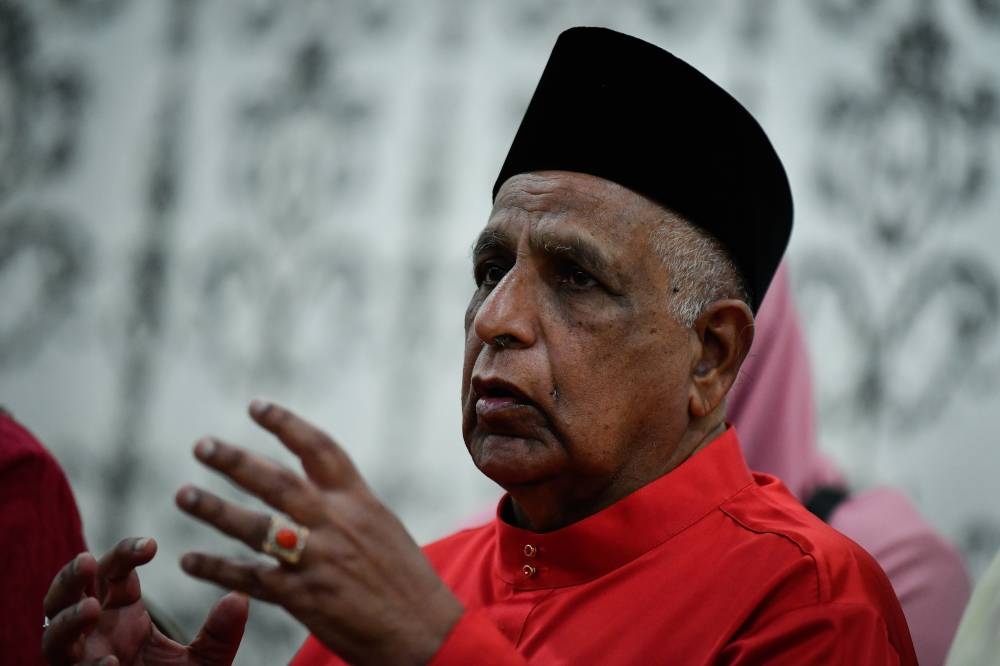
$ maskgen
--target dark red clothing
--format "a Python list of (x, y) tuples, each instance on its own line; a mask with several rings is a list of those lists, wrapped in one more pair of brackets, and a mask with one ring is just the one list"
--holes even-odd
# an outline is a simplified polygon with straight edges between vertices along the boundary
[(41, 653), (42, 626), (44, 617), (43, 600), (51, 581), (62, 566), (85, 549), (80, 520), (73, 494), (59, 465), (30, 433), (7, 414), (0, 412), (0, 653), (3, 663), (26, 665), (44, 663)]
[[(751, 474), (745, 464), (733, 428), (671, 472), (602, 511), (558, 531), (539, 534), (512, 527), (499, 519), (488, 525), (458, 533), (424, 548), (436, 569), (466, 607), (466, 613), (447, 638), (432, 664), (771, 664), (917, 664), (901, 608), (883, 572), (864, 550), (807, 512), (775, 477)], [(296, 666), (342, 663), (311, 637), (292, 663)]]

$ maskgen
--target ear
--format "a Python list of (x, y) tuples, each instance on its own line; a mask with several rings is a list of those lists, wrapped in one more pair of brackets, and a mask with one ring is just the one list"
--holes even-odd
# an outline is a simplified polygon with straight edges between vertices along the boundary
[(706, 417), (721, 404), (736, 379), (740, 367), (748, 353), (754, 336), (754, 322), (752, 313), (746, 303), (734, 298), (712, 302), (693, 324), (692, 330), (697, 342), (692, 360), (689, 405), (690, 415), (694, 418)]

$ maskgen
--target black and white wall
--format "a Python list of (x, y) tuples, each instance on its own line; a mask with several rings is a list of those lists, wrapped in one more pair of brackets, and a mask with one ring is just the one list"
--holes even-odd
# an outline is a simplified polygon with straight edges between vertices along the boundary
[[(824, 445), (859, 487), (888, 482), (904, 488), (934, 524), (958, 543), (977, 572), (1000, 546), (1000, 512), (992, 491), (1000, 464), (993, 419), (1000, 405), (1000, 2), (990, 0), (328, 0), (0, 0), (0, 401), (54, 450), (74, 483), (90, 543), (101, 551), (123, 535), (152, 534), (162, 550), (144, 576), (144, 589), (192, 631), (219, 593), (182, 575), (176, 558), (189, 547), (245, 552), (179, 515), (171, 500), (177, 486), (194, 480), (235, 498), (239, 494), (193, 464), (189, 448), (202, 434), (218, 435), (288, 461), (243, 415), (250, 397), (272, 397), (314, 419), (342, 442), (378, 491), (422, 541), (445, 534), (499, 495), (468, 463), (460, 435), (459, 392), (463, 312), (472, 288), (468, 246), (486, 219), (493, 179), (556, 35), (571, 24), (608, 25), (654, 41), (696, 65), (734, 93), (760, 118), (787, 164), (796, 198), (796, 229), (790, 250), (792, 278), (813, 349)], [(256, 605), (240, 663), (276, 663), (288, 658), (303, 634), (284, 614)]]

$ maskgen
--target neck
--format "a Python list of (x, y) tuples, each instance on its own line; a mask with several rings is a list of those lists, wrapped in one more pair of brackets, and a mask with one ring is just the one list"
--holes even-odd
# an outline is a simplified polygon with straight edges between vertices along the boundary
[(572, 479), (506, 488), (511, 497), (511, 502), (504, 518), (513, 525), (535, 532), (548, 532), (567, 526), (602, 510), (649, 483), (667, 474), (719, 436), (726, 430), (723, 408), (705, 417), (691, 422), (677, 444), (671, 448), (668, 456), (663, 460), (663, 448), (656, 446), (650, 453), (633, 462), (629, 469), (621, 469), (610, 479)]
[(672, 463), (667, 471), (675, 468), (725, 432), (726, 426), (723, 409), (719, 414), (713, 413), (712, 418), (707, 417), (696, 423), (692, 423), (672, 457)]

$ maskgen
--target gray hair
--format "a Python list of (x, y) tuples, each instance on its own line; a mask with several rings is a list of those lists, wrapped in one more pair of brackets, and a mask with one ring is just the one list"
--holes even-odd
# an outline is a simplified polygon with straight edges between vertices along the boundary
[(710, 304), (718, 300), (733, 298), (749, 303), (749, 295), (742, 275), (721, 243), (712, 236), (679, 216), (671, 214), (652, 233), (653, 248), (670, 272), (670, 314), (683, 326), (690, 327)]

